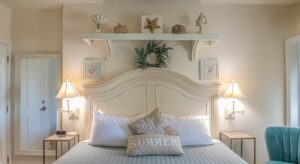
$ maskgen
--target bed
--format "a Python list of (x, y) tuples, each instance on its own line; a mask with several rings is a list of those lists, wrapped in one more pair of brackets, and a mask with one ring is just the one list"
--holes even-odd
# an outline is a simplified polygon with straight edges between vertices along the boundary
[[(113, 115), (130, 116), (147, 113), (151, 112), (154, 108), (159, 107), (164, 114), (176, 116), (187, 116), (208, 115), (210, 118), (210, 129), (212, 138), (216, 138), (217, 134), (215, 104), (216, 97), (220, 91), (219, 85), (201, 85), (182, 75), (168, 70), (157, 69), (156, 68), (144, 70), (136, 70), (122, 74), (109, 81), (99, 84), (83, 86), (85, 93), (86, 103), (85, 122), (84, 126), (86, 131), (84, 133), (85, 138), (88, 138), (91, 127), (92, 113), (96, 110), (100, 110), (105, 113)], [(183, 146), (184, 155), (178, 156), (164, 156), (156, 155), (148, 156), (128, 157), (126, 153), (126, 148), (120, 148), (92, 146), (86, 142), (82, 142), (76, 145), (69, 151), (56, 161), (53, 164), (131, 164), (135, 164), (139, 163), (144, 164), (210, 164), (242, 164), (247, 163), (225, 145), (219, 141), (214, 141), (213, 145), (207, 146)]]
[(248, 164), (236, 154), (229, 149), (228, 147), (221, 143), (216, 141), (213, 145), (209, 146), (201, 147), (183, 147), (185, 154), (181, 156), (146, 156), (132, 157), (128, 157), (126, 153), (126, 148), (122, 148), (100, 147), (91, 146), (86, 142), (82, 142), (78, 144), (69, 151), (55, 162), (53, 164)]

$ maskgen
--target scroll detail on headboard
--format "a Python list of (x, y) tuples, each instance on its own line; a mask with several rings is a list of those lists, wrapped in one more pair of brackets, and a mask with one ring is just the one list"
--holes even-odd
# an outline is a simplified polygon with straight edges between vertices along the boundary
[(131, 71), (120, 75), (108, 82), (103, 84), (84, 86), (85, 96), (87, 100), (86, 113), (86, 118), (85, 122), (88, 127), (86, 132), (87, 136), (91, 128), (92, 112), (95, 110), (100, 110), (107, 114), (128, 116), (133, 115), (150, 112), (156, 107), (159, 107), (163, 113), (178, 116), (206, 115), (210, 115), (211, 119), (211, 128), (212, 136), (215, 136), (215, 97), (219, 92), (219, 86), (213, 85), (201, 85), (182, 75), (166, 70), (153, 68), (153, 69)]

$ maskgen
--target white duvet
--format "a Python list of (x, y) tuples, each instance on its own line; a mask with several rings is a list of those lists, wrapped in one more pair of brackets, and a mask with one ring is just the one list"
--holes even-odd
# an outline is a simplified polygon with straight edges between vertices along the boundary
[(148, 156), (128, 157), (126, 153), (126, 148), (99, 147), (92, 146), (85, 142), (81, 142), (73, 147), (73, 148), (60, 158), (53, 164), (247, 164), (247, 162), (242, 159), (225, 145), (220, 142), (214, 142), (214, 144), (209, 146), (197, 147), (182, 147), (185, 155), (179, 156)]

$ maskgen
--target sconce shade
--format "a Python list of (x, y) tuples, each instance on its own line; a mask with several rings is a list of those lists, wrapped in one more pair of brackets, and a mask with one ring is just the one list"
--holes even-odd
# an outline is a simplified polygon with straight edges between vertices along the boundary
[(70, 98), (74, 98), (80, 96), (79, 94), (75, 88), (72, 82), (68, 80), (67, 80), (65, 81), (64, 81), (62, 85), (60, 90), (56, 96), (57, 99)]
[(237, 82), (233, 81), (231, 81), (228, 86), (223, 96), (225, 98), (232, 98), (239, 99), (246, 98), (246, 97), (242, 92), (239, 87)]

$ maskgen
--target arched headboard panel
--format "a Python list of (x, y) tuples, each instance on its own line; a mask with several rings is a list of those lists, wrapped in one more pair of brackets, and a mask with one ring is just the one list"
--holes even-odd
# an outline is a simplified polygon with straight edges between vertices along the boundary
[(211, 127), (212, 135), (215, 136), (215, 97), (219, 92), (219, 86), (215, 85), (201, 85), (182, 75), (168, 70), (151, 68), (153, 69), (141, 70), (136, 70), (125, 73), (118, 76), (106, 83), (94, 85), (83, 86), (87, 103), (86, 114), (87, 134), (90, 130), (92, 117), (92, 112), (95, 110), (100, 110), (108, 114), (130, 116), (150, 112), (158, 106), (163, 112), (163, 113), (178, 116), (205, 115), (210, 115), (211, 119)]

